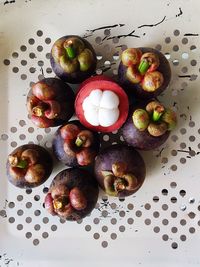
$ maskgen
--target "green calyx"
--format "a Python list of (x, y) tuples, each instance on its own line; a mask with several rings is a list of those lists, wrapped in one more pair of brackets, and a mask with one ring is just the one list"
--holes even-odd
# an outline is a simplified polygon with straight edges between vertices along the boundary
[(143, 75), (146, 73), (150, 66), (149, 62), (148, 61), (144, 59), (144, 60), (141, 61), (138, 67), (138, 71)]
[(85, 142), (84, 140), (79, 137), (78, 136), (75, 142), (75, 144), (77, 147), (81, 147)]
[(164, 112), (160, 112), (156, 110), (153, 111), (152, 119), (154, 122), (159, 121), (163, 113)]
[(76, 55), (75, 51), (72, 46), (69, 46), (65, 48), (66, 50), (67, 55), (69, 59), (73, 59), (77, 56)]
[(27, 160), (25, 160), (21, 159), (14, 155), (10, 155), (8, 159), (9, 162), (12, 167), (15, 167), (23, 169), (27, 168), (28, 164)]
[(67, 58), (72, 59), (74, 59), (76, 56), (76, 52), (74, 46), (73, 40), (69, 39), (71, 40), (69, 40), (64, 43), (64, 47), (67, 55)]

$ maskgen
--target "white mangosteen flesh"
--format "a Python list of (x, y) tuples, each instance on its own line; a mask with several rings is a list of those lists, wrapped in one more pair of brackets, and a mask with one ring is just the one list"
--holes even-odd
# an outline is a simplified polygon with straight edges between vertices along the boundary
[(119, 109), (117, 108), (113, 109), (109, 109), (101, 108), (99, 110), (98, 116), (99, 114), (99, 124), (104, 127), (108, 127), (112, 125), (118, 120), (119, 116)]
[(95, 90), (94, 90), (90, 93), (89, 98), (90, 102), (94, 105), (98, 107), (100, 104), (102, 98), (102, 94), (103, 94), (102, 90), (98, 89), (97, 89)]
[(109, 90), (106, 90), (94, 89), (90, 94), (83, 102), (82, 106), (84, 113), (85, 118), (87, 122), (94, 126), (99, 126), (107, 127), (111, 126), (116, 123), (119, 117), (119, 97), (113, 92)]
[(117, 95), (113, 92), (108, 90), (105, 90), (102, 95), (101, 101), (100, 104), (100, 108), (111, 109), (117, 108), (119, 105), (119, 99)]
[(95, 126), (99, 126), (99, 122), (98, 115), (99, 111), (95, 106), (91, 104), (84, 112), (84, 114), (86, 121), (90, 123), (91, 125)]

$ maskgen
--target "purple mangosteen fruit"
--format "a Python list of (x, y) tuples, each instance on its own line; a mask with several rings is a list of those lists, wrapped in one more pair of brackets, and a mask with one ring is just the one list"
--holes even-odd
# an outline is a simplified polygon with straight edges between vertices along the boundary
[(74, 112), (74, 103), (75, 97), (71, 87), (59, 79), (55, 78), (46, 78), (33, 84), (31, 88), (27, 97), (27, 107), (29, 115), (31, 120), (37, 127), (42, 128), (54, 127), (62, 124), (67, 121), (73, 116)]
[(168, 61), (164, 55), (159, 51), (155, 49), (146, 47), (140, 47), (138, 48), (129, 48), (123, 51), (121, 56), (121, 60), (119, 65), (118, 72), (119, 82), (126, 92), (131, 96), (132, 94), (139, 98), (147, 99), (156, 97), (164, 91), (167, 87), (171, 79), (171, 69)]
[(66, 165), (71, 167), (80, 166), (86, 166), (91, 165), (94, 161), (97, 154), (99, 150), (100, 144), (98, 133), (96, 133), (84, 127), (79, 121), (75, 120), (76, 121), (71, 121), (65, 124), (58, 128), (54, 136), (53, 141), (53, 148), (54, 154), (58, 160)]
[(46, 181), (50, 175), (52, 171), (53, 167), (53, 162), (51, 157), (48, 151), (44, 148), (38, 145), (32, 144), (26, 144), (16, 148), (13, 152), (9, 154), (6, 165), (7, 171), (8, 180), (14, 185), (21, 188), (32, 188), (40, 185)]
[(129, 116), (126, 122), (121, 129), (122, 135), (127, 144), (141, 150), (149, 150), (154, 149), (160, 146), (167, 140), (169, 136), (171, 131), (175, 128), (177, 121), (175, 112), (171, 109), (167, 108), (157, 100), (152, 100), (145, 102), (141, 103), (133, 107), (130, 111)]
[(95, 176), (100, 186), (108, 195), (117, 197), (121, 197), (128, 196), (136, 192), (140, 188), (144, 181), (146, 173), (146, 169), (144, 161), (140, 154), (133, 148), (129, 146), (117, 144), (108, 147), (101, 151), (97, 156), (95, 162), (94, 170)]
[(46, 210), (52, 215), (56, 215), (63, 219), (72, 221), (76, 221), (81, 219), (90, 214), (94, 208), (96, 204), (98, 197), (99, 190), (98, 188), (98, 184), (94, 177), (87, 171), (82, 169), (74, 168), (70, 168), (62, 171), (56, 175), (51, 184), (48, 192), (45, 198), (44, 202)]
[(67, 35), (69, 36), (64, 36), (55, 41), (52, 47), (51, 52), (50, 61), (52, 68), (56, 75), (64, 81), (75, 84), (79, 83), (91, 76), (94, 72), (96, 68), (97, 61), (95, 52), (91, 44), (86, 40), (76, 35)]

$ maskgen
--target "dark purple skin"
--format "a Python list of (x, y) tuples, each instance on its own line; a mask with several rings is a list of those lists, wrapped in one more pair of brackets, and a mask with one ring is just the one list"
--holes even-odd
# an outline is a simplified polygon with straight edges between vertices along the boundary
[[(77, 120), (72, 120), (74, 121), (69, 121), (69, 122), (64, 124), (60, 127), (59, 127), (55, 133), (52, 144), (53, 151), (56, 158), (64, 164), (71, 167), (76, 167), (80, 166), (77, 161), (76, 157), (68, 156), (65, 152), (63, 148), (64, 141), (62, 137), (61, 138), (60, 130), (62, 127), (68, 124), (74, 124), (78, 126), (81, 130), (85, 130), (88, 128), (86, 128)], [(94, 143), (91, 148), (92, 148), (92, 150), (96, 152), (96, 154), (98, 153), (100, 146), (100, 142), (98, 133), (94, 132), (92, 132), (94, 137)]]
[[(50, 127), (56, 127), (66, 122), (73, 116), (74, 112), (74, 107), (75, 95), (73, 91), (69, 85), (65, 83), (61, 80), (57, 78), (45, 78), (39, 82), (46, 84), (51, 87), (53, 87), (55, 91), (57, 96), (53, 99), (57, 101), (61, 104), (61, 113), (55, 118), (51, 120), (51, 125), (45, 125), (44, 129), (45, 128)], [(27, 104), (30, 100), (30, 98), (33, 94), (31, 88), (30, 90), (27, 97)], [(31, 115), (31, 111), (29, 110), (28, 109), (29, 115)]]
[(58, 77), (64, 81), (69, 83), (76, 84), (80, 83), (91, 76), (92, 75), (93, 75), (96, 69), (97, 62), (96, 55), (95, 51), (92, 46), (87, 40), (76, 35), (69, 35), (59, 38), (61, 39), (65, 39), (69, 38), (76, 37), (82, 40), (86, 47), (91, 50), (92, 53), (94, 58), (94, 62), (90, 68), (86, 71), (77, 71), (73, 73), (69, 74), (64, 71), (60, 65), (61, 64), (56, 63), (53, 57), (52, 58), (52, 53), (50, 56), (50, 60), (51, 66), (53, 70)]
[(143, 52), (141, 53), (152, 52), (159, 56), (160, 63), (159, 67), (156, 70), (162, 73), (164, 78), (164, 81), (162, 85), (154, 92), (149, 92), (145, 91), (139, 83), (138, 84), (134, 84), (129, 81), (126, 76), (126, 73), (127, 67), (122, 64), (122, 62), (120, 62), (118, 70), (119, 83), (127, 93), (127, 94), (131, 96), (131, 94), (132, 94), (139, 98), (144, 99), (148, 99), (153, 98), (161, 94), (167, 87), (168, 86), (171, 79), (171, 69), (168, 61), (164, 55), (156, 49), (144, 47), (139, 47), (139, 49)]
[(70, 190), (76, 187), (80, 189), (86, 199), (87, 203), (86, 208), (85, 208), (81, 210), (75, 210), (74, 208), (74, 211), (70, 216), (66, 217), (58, 216), (64, 219), (71, 221), (76, 221), (81, 219), (85, 217), (90, 214), (95, 207), (95, 206), (97, 202), (99, 190), (97, 181), (95, 179), (91, 173), (85, 170), (77, 168), (71, 168), (63, 170), (56, 175), (52, 182), (50, 186), (49, 191), (50, 192), (52, 187), (62, 185), (64, 185)]
[(116, 163), (117, 162), (122, 162), (127, 163), (128, 167), (127, 172), (133, 173), (137, 179), (138, 181), (138, 186), (136, 190), (128, 191), (129, 190), (124, 190), (118, 193), (118, 197), (123, 197), (131, 195), (137, 191), (142, 185), (144, 181), (146, 174), (146, 169), (144, 161), (140, 154), (134, 149), (133, 148), (126, 145), (117, 144), (108, 147), (101, 151), (96, 158), (94, 169), (95, 176), (101, 188), (105, 191), (104, 182), (104, 176), (102, 175), (102, 171), (112, 171), (112, 164)]
[(7, 161), (6, 166), (8, 179), (11, 183), (17, 187), (26, 189), (29, 188), (33, 188), (38, 186), (42, 184), (48, 179), (51, 174), (53, 167), (53, 161), (51, 156), (48, 151), (44, 148), (38, 145), (32, 144), (25, 144), (15, 149), (10, 155), (14, 155), (17, 151), (23, 151), (27, 149), (33, 149), (39, 152), (39, 158), (38, 163), (42, 164), (44, 166), (45, 170), (45, 175), (41, 181), (37, 183), (31, 183), (27, 182), (24, 178), (17, 180), (13, 178), (10, 174), (9, 167), (10, 169), (10, 164), (7, 159)]
[(143, 131), (139, 131), (135, 126), (132, 119), (132, 116), (135, 110), (139, 108), (145, 108), (147, 102), (131, 108), (130, 109), (129, 115), (127, 120), (123, 126), (120, 130), (123, 137), (127, 144), (137, 149), (145, 150), (149, 150), (154, 149), (162, 145), (168, 138), (170, 134), (170, 131), (167, 131), (162, 135), (158, 137), (155, 137), (149, 134), (148, 130)]

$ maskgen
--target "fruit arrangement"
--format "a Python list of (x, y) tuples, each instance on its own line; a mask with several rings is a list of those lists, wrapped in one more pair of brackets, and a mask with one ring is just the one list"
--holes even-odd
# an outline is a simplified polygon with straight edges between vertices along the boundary
[[(89, 42), (77, 35), (68, 35), (58, 39), (52, 46), (50, 61), (57, 78), (46, 78), (33, 84), (27, 96), (27, 108), (29, 117), (35, 126), (39, 128), (57, 127), (53, 137), (51, 156), (47, 150), (38, 145), (26, 144), (19, 147), (9, 154), (6, 165), (8, 180), (17, 187), (24, 188), (32, 188), (40, 185), (48, 179), (53, 169), (53, 163), (52, 156), (58, 161), (70, 168), (60, 172), (54, 177), (44, 200), (45, 209), (51, 214), (70, 221), (79, 220), (90, 214), (94, 208), (98, 199), (99, 187), (107, 194), (113, 197), (127, 197), (139, 190), (145, 180), (146, 172), (145, 162), (140, 154), (136, 149), (151, 150), (163, 144), (177, 124), (176, 114), (155, 98), (168, 87), (171, 76), (171, 72), (169, 64), (163, 54), (153, 48), (128, 48), (122, 53), (118, 71), (118, 81), (114, 81), (111, 77), (104, 75), (93, 75), (96, 68), (97, 61), (95, 51)], [(125, 141), (123, 145), (117, 144), (101, 149), (100, 133), (107, 133), (120, 130)], [(75, 95), (71, 87), (65, 82), (80, 84)], [(75, 113), (78, 119), (70, 120)], [(133, 97), (135, 100), (133, 105), (129, 99)]]

